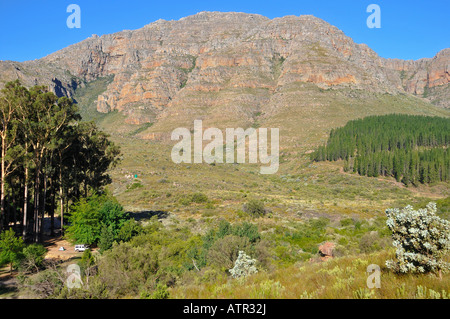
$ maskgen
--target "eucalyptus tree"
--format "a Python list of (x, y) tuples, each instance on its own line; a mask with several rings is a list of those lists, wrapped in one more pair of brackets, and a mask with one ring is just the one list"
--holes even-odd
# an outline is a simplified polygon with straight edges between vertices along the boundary
[(30, 230), (34, 241), (40, 241), (43, 230), (43, 222), (46, 211), (50, 215), (52, 234), (54, 227), (54, 214), (59, 199), (61, 218), (61, 228), (64, 224), (64, 213), (70, 201), (74, 203), (90, 192), (95, 193), (111, 181), (108, 170), (117, 163), (120, 151), (116, 145), (109, 140), (109, 136), (98, 129), (95, 124), (82, 122), (76, 105), (72, 100), (65, 97), (59, 98), (43, 86), (35, 86), (29, 89), (22, 86), (18, 80), (6, 84), (4, 89), (0, 92), (0, 140), (1, 144), (0, 187), (1, 208), (0, 213), (0, 233), (4, 228), (4, 221), (7, 215), (13, 216), (15, 225), (22, 211), (22, 236), (25, 241)]
[[(47, 180), (46, 167), (48, 159), (46, 156), (51, 154), (55, 149), (57, 145), (57, 139), (61, 135), (63, 130), (74, 120), (79, 120), (80, 118), (77, 112), (77, 108), (70, 99), (65, 97), (59, 98), (45, 87), (41, 86), (35, 86), (30, 89), (31, 102), (21, 109), (21, 122), (26, 133), (26, 144), (30, 146), (31, 154), (31, 160), (34, 166), (34, 212), (34, 240), (38, 243), (41, 230), (41, 226), (45, 205), (46, 186)], [(42, 198), (41, 193), (43, 187), (44, 197)]]
[(107, 172), (110, 167), (114, 167), (118, 162), (118, 157), (120, 154), (120, 150), (113, 142), (109, 140), (109, 135), (99, 130), (93, 122), (86, 122), (88, 123), (83, 123), (78, 126), (79, 133), (77, 136), (81, 147), (78, 154), (82, 155), (81, 160), (81, 168), (83, 183), (83, 188), (84, 196), (87, 197), (89, 188), (97, 190), (111, 182), (111, 178)]
[(0, 229), (3, 229), (6, 218), (5, 206), (6, 190), (6, 178), (17, 168), (14, 164), (21, 155), (22, 151), (21, 146), (17, 145), (16, 141), (19, 123), (17, 119), (17, 108), (27, 104), (29, 100), (28, 90), (20, 85), (19, 81), (15, 81), (7, 83), (1, 92), (0, 101), (0, 128), (1, 150), (0, 188)]

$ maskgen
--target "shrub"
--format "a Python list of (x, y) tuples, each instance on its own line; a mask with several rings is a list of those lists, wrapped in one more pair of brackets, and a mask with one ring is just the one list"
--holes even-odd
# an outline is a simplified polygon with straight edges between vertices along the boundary
[(359, 242), (359, 248), (362, 253), (369, 253), (373, 252), (378, 251), (386, 247), (389, 243), (389, 242), (388, 238), (380, 238), (379, 233), (376, 231), (372, 231), (367, 233), (362, 236)]
[(162, 284), (158, 284), (155, 290), (152, 295), (152, 299), (169, 299), (169, 292), (167, 286)]
[(264, 204), (262, 201), (254, 199), (250, 199), (245, 205), (244, 203), (243, 210), (244, 212), (254, 217), (259, 217), (264, 215), (266, 211), (265, 210)]
[(114, 235), (112, 229), (112, 227), (110, 226), (103, 225), (98, 245), (100, 249), (100, 253), (102, 253), (112, 247), (114, 240)]
[(253, 289), (250, 293), (251, 298), (258, 299), (267, 299), (271, 298), (276, 299), (280, 299), (283, 292), (284, 292), (286, 288), (278, 281), (275, 281), (270, 279), (259, 283), (258, 285), (254, 285)]
[(388, 217), (386, 224), (393, 233), (393, 244), (396, 249), (397, 262), (390, 260), (386, 262), (386, 266), (391, 269), (403, 273), (418, 273), (433, 272), (450, 269), (450, 265), (442, 260), (446, 253), (450, 248), (450, 222), (439, 218), (436, 214), (436, 204), (431, 202), (427, 205), (425, 209), (414, 210), (412, 206), (408, 205), (401, 211), (397, 208), (385, 210)]
[(53, 298), (64, 299), (108, 299), (109, 295), (108, 291), (105, 285), (100, 281), (98, 277), (92, 277), (89, 282), (89, 285), (76, 289), (68, 289), (66, 286), (61, 289), (60, 293), (52, 296)]
[(141, 225), (135, 220), (133, 219), (128, 219), (123, 225), (118, 233), (117, 239), (120, 241), (126, 242), (130, 240), (134, 237), (142, 233), (143, 229)]
[(15, 263), (18, 261), (21, 255), (24, 245), (22, 238), (15, 236), (15, 232), (11, 229), (9, 229), (0, 234), (0, 265), (6, 264), (10, 264), (10, 271), (12, 271), (13, 265)]
[(222, 268), (228, 269), (232, 268), (238, 256), (239, 251), (249, 249), (250, 244), (248, 238), (232, 235), (228, 235), (223, 238), (217, 240), (211, 247), (208, 252), (208, 258), (209, 264)]
[(246, 222), (236, 225), (231, 225), (228, 221), (222, 220), (219, 224), (218, 231), (217, 229), (216, 236), (218, 238), (222, 238), (228, 235), (233, 235), (241, 237), (247, 237), (250, 242), (253, 243), (257, 242), (261, 237), (257, 225)]
[(222, 238), (233, 233), (233, 229), (232, 225), (228, 222), (224, 220), (221, 220), (219, 224), (218, 229), (216, 234), (218, 238)]
[(250, 243), (254, 243), (258, 241), (261, 237), (260, 233), (259, 233), (257, 225), (245, 222), (243, 224), (237, 225), (232, 228), (232, 234), (242, 237), (247, 237), (250, 242)]
[(208, 202), (208, 198), (205, 194), (201, 193), (194, 193), (189, 196), (181, 198), (179, 201), (181, 205), (187, 206), (191, 204), (192, 203), (198, 203), (198, 204), (202, 203), (206, 203)]
[(79, 264), (81, 268), (86, 269), (94, 265), (95, 263), (95, 259), (90, 250), (91, 249), (86, 249), (83, 253), (80, 261)]
[(246, 255), (244, 251), (239, 251), (239, 255), (235, 263), (233, 268), (229, 270), (229, 271), (233, 278), (237, 278), (246, 277), (252, 274), (254, 274), (258, 272), (257, 268), (255, 267), (256, 261), (255, 259), (251, 259), (251, 257), (247, 255)]
[(190, 199), (191, 198), (185, 197), (184, 197), (180, 199), (179, 202), (181, 205), (186, 206), (190, 205), (192, 203)]
[(127, 190), (128, 191), (129, 191), (144, 187), (140, 182), (135, 182), (126, 186)]
[(27, 272), (31, 270), (39, 270), (42, 266), (44, 259), (45, 255), (47, 251), (44, 246), (37, 244), (31, 244), (23, 249), (19, 263), (19, 269), (24, 272)]
[(64, 287), (65, 277), (62, 269), (54, 270), (56, 269), (47, 269), (37, 273), (35, 276), (29, 276), (25, 283), (39, 298), (45, 299), (53, 295), (58, 295)]
[(166, 285), (159, 283), (153, 292), (149, 292), (145, 290), (141, 292), (140, 297), (140, 299), (169, 299), (170, 294)]
[(66, 236), (75, 242), (86, 244), (94, 244), (98, 243), (102, 234), (103, 225), (107, 225), (110, 229), (115, 240), (121, 228), (127, 219), (129, 219), (128, 215), (124, 210), (122, 206), (118, 203), (116, 199), (108, 195), (94, 195), (82, 199), (71, 208), (71, 215), (69, 218), (70, 224), (67, 228)]
[(205, 194), (201, 193), (193, 193), (195, 194), (191, 195), (191, 202), (196, 203), (204, 203), (208, 202), (208, 198)]
[(118, 296), (130, 294), (138, 294), (146, 284), (148, 280), (152, 281), (158, 269), (158, 260), (154, 251), (146, 247), (134, 247), (127, 243), (116, 245), (105, 253), (98, 261), (98, 268), (99, 278), (105, 285), (112, 296)]
[(214, 209), (215, 207), (213, 203), (209, 202), (205, 205), (206, 210), (207, 209)]
[(353, 224), (353, 219), (351, 218), (348, 218), (340, 220), (340, 225), (344, 227), (349, 226)]

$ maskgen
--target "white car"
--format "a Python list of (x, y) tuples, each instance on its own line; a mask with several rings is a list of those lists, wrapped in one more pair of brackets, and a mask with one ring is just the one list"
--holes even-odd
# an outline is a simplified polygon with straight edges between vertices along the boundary
[(75, 245), (75, 251), (80, 252), (82, 252), (89, 248), (88, 245), (80, 244), (82, 245)]

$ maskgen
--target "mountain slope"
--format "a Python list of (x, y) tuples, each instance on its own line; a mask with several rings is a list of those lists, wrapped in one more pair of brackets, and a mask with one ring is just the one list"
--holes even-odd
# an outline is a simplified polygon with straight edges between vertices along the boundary
[[(125, 31), (100, 37), (94, 35), (90, 38), (38, 60), (21, 63), (8, 61), (0, 63), (0, 84), (19, 77), (26, 85), (45, 84), (58, 94), (81, 98), (79, 102), (82, 108), (95, 106), (97, 113), (117, 111), (122, 114), (125, 122), (131, 124), (155, 123), (152, 127), (141, 133), (140, 137), (157, 139), (166, 137), (172, 128), (183, 126), (192, 126), (193, 118), (202, 118), (206, 124), (221, 127), (243, 127), (262, 125), (275, 125), (290, 119), (296, 123), (326, 120), (324, 126), (329, 128), (334, 116), (343, 119), (387, 112), (410, 112), (429, 113), (447, 116), (449, 112), (436, 110), (428, 101), (448, 109), (450, 48), (439, 52), (434, 58), (415, 61), (383, 59), (364, 44), (356, 44), (339, 29), (313, 16), (289, 16), (273, 19), (254, 14), (236, 13), (204, 12), (176, 21), (159, 20), (135, 31)], [(91, 82), (109, 78), (102, 90), (84, 90)], [(395, 99), (403, 101), (397, 109), (389, 105), (396, 105)], [(362, 103), (362, 108), (354, 107)]]

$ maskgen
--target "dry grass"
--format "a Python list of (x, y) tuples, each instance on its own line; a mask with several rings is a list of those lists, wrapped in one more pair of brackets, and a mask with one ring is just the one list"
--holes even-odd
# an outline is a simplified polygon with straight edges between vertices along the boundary
[[(396, 275), (384, 267), (385, 261), (394, 257), (394, 252), (390, 250), (367, 255), (337, 258), (322, 263), (305, 263), (300, 266), (292, 266), (271, 272), (261, 272), (244, 280), (236, 280), (222, 277), (214, 282), (202, 283), (197, 282), (191, 285), (179, 286), (171, 290), (171, 297), (176, 298), (240, 298), (244, 299), (251, 298), (300, 299), (304, 298), (321, 299), (354, 299), (363, 298), (394, 299), (437, 298), (435, 293), (439, 293), (441, 298), (445, 296), (450, 296), (450, 274), (444, 274), (442, 279), (433, 274), (423, 275)], [(381, 288), (367, 289), (367, 267), (370, 263), (381, 266)]]

